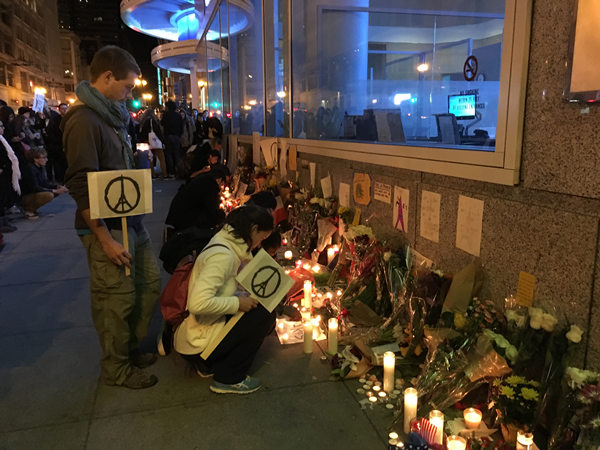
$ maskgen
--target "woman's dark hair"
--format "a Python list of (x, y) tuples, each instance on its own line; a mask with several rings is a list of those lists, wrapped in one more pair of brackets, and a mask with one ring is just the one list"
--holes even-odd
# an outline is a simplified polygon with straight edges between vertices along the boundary
[(107, 71), (111, 71), (117, 81), (125, 79), (131, 71), (140, 76), (141, 71), (134, 57), (127, 51), (119, 47), (113, 45), (109, 45), (101, 48), (95, 53), (90, 64), (90, 73), (92, 83), (96, 81), (101, 74)]
[(261, 246), (265, 251), (272, 250), (276, 250), (280, 248), (282, 241), (281, 234), (277, 231), (273, 231), (267, 238), (263, 240)]
[(257, 231), (272, 231), (274, 226), (272, 215), (265, 209), (259, 206), (253, 205), (245, 205), (231, 211), (228, 215), (225, 222), (233, 228), (232, 234), (237, 238), (242, 238), (251, 248), (251, 231), (253, 226), (257, 225)]
[(248, 204), (252, 204), (257, 205), (261, 207), (273, 210), (277, 208), (277, 202), (275, 197), (273, 193), (269, 191), (260, 191), (260, 192), (253, 194), (248, 201)]

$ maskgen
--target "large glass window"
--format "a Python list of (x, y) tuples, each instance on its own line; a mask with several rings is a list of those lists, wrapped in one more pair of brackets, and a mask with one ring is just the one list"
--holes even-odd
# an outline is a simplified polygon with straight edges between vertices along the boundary
[(390, 7), (391, 2), (384, 0), (354, 0), (324, 5), (314, 0), (292, 3), (293, 138), (402, 144), (417, 147), (435, 147), (494, 151), (497, 130), (505, 4), (504, 0), (451, 1), (433, 0), (426, 2), (415, 0), (401, 2), (401, 7)]
[(264, 133), (264, 117), (263, 93), (262, 28), (262, 0), (252, 0), (253, 18), (249, 27), (238, 34), (230, 36), (230, 51), (231, 85), (233, 108), (232, 126), (234, 134), (250, 135), (254, 132)]
[(289, 76), (289, 59), (287, 55), (289, 36), (288, 20), (289, 16), (287, 0), (265, 0), (264, 18), (266, 98), (266, 135), (278, 137), (289, 137), (289, 97), (290, 93)]

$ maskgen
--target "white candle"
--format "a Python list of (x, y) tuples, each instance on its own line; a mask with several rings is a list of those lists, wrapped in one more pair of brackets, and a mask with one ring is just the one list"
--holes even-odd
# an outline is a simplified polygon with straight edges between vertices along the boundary
[(384, 353), (383, 366), (384, 366), (383, 383), (383, 388), (385, 392), (390, 392), (394, 389), (395, 381), (395, 364), (396, 358), (394, 353), (390, 351)]
[(303, 306), (307, 308), (310, 312), (310, 310), (312, 306), (312, 282), (308, 280), (304, 280), (304, 299)]
[(448, 437), (447, 442), (447, 449), (450, 450), (465, 450), (467, 442), (466, 441), (463, 437), (453, 435)]
[(530, 450), (533, 446), (533, 434), (525, 431), (519, 430), (517, 433), (516, 450)]
[(312, 353), (313, 349), (313, 325), (311, 321), (305, 321), (303, 325), (304, 334), (303, 349), (304, 353), (308, 354)]
[(418, 394), (417, 390), (413, 388), (407, 388), (404, 392), (404, 430), (405, 434), (410, 433), (411, 429), (410, 425), (412, 420), (414, 420), (417, 416)]
[(284, 258), (287, 260), (291, 260), (293, 257), (293, 252), (290, 250), (288, 250), (284, 252)]
[(336, 252), (334, 248), (333, 247), (329, 247), (327, 250), (327, 260), (328, 266), (332, 262), (335, 256)]
[(482, 419), (482, 414), (480, 410), (473, 408), (466, 408), (463, 413), (465, 422), (467, 429), (478, 429), (481, 423)]
[(399, 436), (397, 432), (391, 431), (393, 432), (390, 432), (388, 436), (390, 440), (391, 439), (395, 439), (398, 440), (399, 438)]
[(381, 399), (385, 399), (387, 396), (386, 392), (382, 391), (378, 393), (378, 395)]
[(437, 427), (437, 431), (434, 439), (434, 443), (442, 445), (443, 443), (444, 416), (442, 412), (438, 410), (432, 410), (429, 415), (429, 422), (433, 425)]
[(287, 343), (287, 342), (289, 338), (289, 337), (288, 333), (284, 333), (282, 336), (282, 339), (283, 343)]
[(336, 354), (338, 345), (338, 322), (337, 318), (330, 318), (328, 321), (328, 354)]
[(318, 265), (314, 265), (312, 268), (313, 272), (318, 273), (320, 270), (320, 266)]
[(371, 388), (376, 392), (382, 391), (381, 390), (381, 386), (377, 385), (375, 385)]
[(372, 403), (376, 403), (378, 401), (377, 397), (373, 396), (371, 396), (370, 398), (369, 396), (369, 401)]

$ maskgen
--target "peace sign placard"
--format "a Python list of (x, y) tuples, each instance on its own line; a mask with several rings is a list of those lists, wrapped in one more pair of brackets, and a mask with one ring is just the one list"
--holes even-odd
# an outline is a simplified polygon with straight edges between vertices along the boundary
[(261, 249), (253, 259), (241, 270), (236, 279), (248, 292), (252, 297), (257, 299), (269, 312), (272, 312), (278, 304), (292, 287), (294, 282), (284, 271), (278, 263), (270, 257), (268, 253)]
[(90, 214), (92, 219), (120, 217), (152, 213), (152, 185), (150, 169), (137, 169), (135, 170), (123, 170), (88, 172), (88, 186), (90, 205)]

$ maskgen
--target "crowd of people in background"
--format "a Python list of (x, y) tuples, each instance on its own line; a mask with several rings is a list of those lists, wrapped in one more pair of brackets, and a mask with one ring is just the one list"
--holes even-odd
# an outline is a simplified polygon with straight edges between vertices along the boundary
[[(47, 105), (37, 113), (27, 106), (22, 106), (16, 111), (0, 99), (0, 233), (9, 233), (17, 230), (11, 220), (23, 218), (35, 221), (39, 216), (38, 209), (59, 195), (68, 192), (63, 185), (67, 164), (62, 141), (61, 121), (70, 106), (63, 102), (55, 108)], [(134, 151), (138, 148), (135, 165), (139, 168), (151, 168), (153, 178), (170, 179), (190, 179), (202, 173), (209, 172), (212, 165), (219, 164), (223, 126), (217, 117), (209, 117), (208, 111), (199, 112), (184, 103), (180, 107), (173, 101), (166, 101), (165, 110), (143, 109), (135, 113), (131, 112), (131, 119), (128, 129)]]

